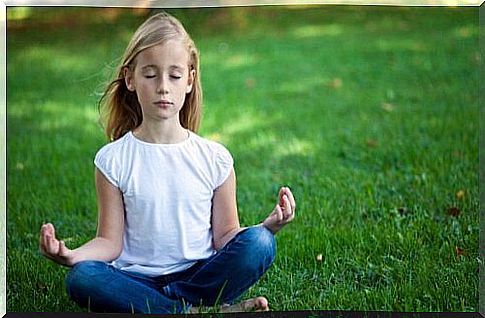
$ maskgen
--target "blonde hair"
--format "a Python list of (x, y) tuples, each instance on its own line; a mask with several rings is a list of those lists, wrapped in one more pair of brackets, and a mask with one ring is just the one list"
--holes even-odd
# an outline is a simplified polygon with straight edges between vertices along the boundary
[(109, 83), (99, 102), (99, 108), (106, 135), (112, 141), (121, 138), (124, 134), (140, 125), (143, 119), (141, 108), (135, 92), (129, 91), (125, 83), (124, 68), (134, 69), (135, 56), (143, 50), (173, 39), (181, 40), (187, 48), (189, 55), (189, 71), (195, 70), (192, 91), (187, 94), (182, 108), (179, 114), (181, 125), (185, 128), (197, 133), (200, 123), (202, 108), (202, 91), (200, 82), (199, 53), (193, 41), (180, 22), (172, 16), (164, 12), (153, 15), (149, 18), (136, 30), (125, 51), (115, 79)]

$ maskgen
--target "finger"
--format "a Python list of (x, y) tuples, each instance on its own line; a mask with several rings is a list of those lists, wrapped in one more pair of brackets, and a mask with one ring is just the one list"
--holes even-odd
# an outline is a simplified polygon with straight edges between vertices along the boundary
[(284, 219), (286, 220), (291, 216), (292, 212), (292, 211), (289, 199), (287, 195), (285, 194), (283, 197), (285, 205), (284, 208)]
[(50, 254), (54, 255), (58, 253), (58, 244), (57, 240), (53, 238), (49, 233), (46, 237), (47, 243), (47, 252)]
[(46, 227), (44, 227), (41, 234), (40, 241), (41, 248), (45, 251), (47, 250), (47, 241), (48, 241), (47, 237), (48, 235), (46, 231)]
[(55, 239), (56, 235), (55, 234), (55, 230), (54, 226), (50, 223), (47, 224), (49, 233), (53, 236), (51, 237)]
[(67, 256), (68, 252), (68, 250), (66, 246), (65, 247), (65, 243), (64, 241), (60, 241), (59, 244), (59, 250), (58, 254), (59, 256), (63, 256), (63, 257)]
[(275, 214), (276, 220), (276, 222), (279, 223), (283, 220), (283, 213), (281, 208), (280, 205), (276, 205), (275, 209), (276, 215)]
[(285, 224), (286, 223), (289, 223), (290, 222), (294, 219), (295, 215), (295, 213), (291, 213), (286, 220)]
[(47, 253), (48, 254), (52, 254), (52, 249), (51, 238), (49, 234), (45, 234), (44, 236), (45, 244), (45, 250)]
[(280, 206), (284, 206), (283, 196), (285, 192), (285, 188), (283, 187), (281, 187), (278, 193), (278, 203)]
[(286, 187), (286, 192), (285, 192), (289, 199), (291, 205), (292, 211), (293, 213), (296, 209), (296, 203), (293, 195), (289, 187)]
[(52, 229), (53, 225), (50, 223), (45, 223), (44, 225), (45, 229), (50, 231)]

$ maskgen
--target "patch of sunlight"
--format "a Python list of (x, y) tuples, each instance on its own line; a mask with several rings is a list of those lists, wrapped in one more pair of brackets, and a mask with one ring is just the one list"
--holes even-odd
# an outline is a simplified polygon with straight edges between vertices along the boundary
[(222, 63), (227, 68), (234, 68), (243, 66), (247, 66), (255, 63), (255, 58), (252, 56), (241, 54), (237, 54), (232, 56)]
[(295, 155), (307, 156), (311, 154), (314, 148), (310, 142), (293, 137), (288, 140), (285, 140), (284, 144), (279, 143), (274, 148), (275, 155), (279, 157), (286, 157), (290, 156)]
[(39, 128), (45, 130), (68, 128), (68, 127), (81, 124), (86, 130), (91, 130), (93, 124), (97, 124), (99, 119), (95, 107), (87, 107), (89, 106), (80, 107), (79, 105), (67, 103), (60, 103), (53, 101), (48, 101), (40, 106), (41, 110), (45, 115), (39, 122)]
[(321, 77), (308, 77), (306, 78), (300, 78), (296, 81), (291, 81), (283, 82), (279, 87), (279, 91), (287, 93), (302, 93), (307, 92), (310, 90), (323, 87), (328, 81), (328, 79)]
[(337, 24), (330, 24), (326, 25), (310, 25), (302, 26), (297, 28), (292, 32), (294, 37), (299, 38), (309, 38), (313, 37), (332, 36), (337, 36), (343, 33), (342, 27)]
[(274, 149), (274, 148), (277, 143), (277, 139), (274, 134), (270, 133), (272, 132), (267, 132), (255, 131), (251, 138), (244, 140), (247, 149), (251, 151), (257, 151), (258, 149), (262, 149), (269, 148)]
[(209, 51), (203, 55), (201, 63), (205, 66), (212, 64), (216, 65), (219, 67), (221, 66), (226, 69), (231, 69), (250, 66), (256, 64), (257, 60), (257, 56), (254, 54), (244, 53), (246, 52), (232, 54), (222, 53), (217, 51), (211, 52)]
[(17, 56), (18, 60), (32, 64), (40, 63), (48, 66), (52, 69), (79, 71), (83, 72), (93, 62), (80, 52), (75, 54), (61, 50), (34, 46), (24, 51)]
[(479, 29), (478, 26), (461, 26), (463, 27), (459, 27), (454, 30), (453, 31), (453, 35), (458, 38), (469, 38), (473, 36), (477, 36), (478, 34)]
[(28, 107), (23, 107), (20, 105), (15, 105), (9, 104), (9, 106), (7, 109), (7, 114), (8, 116), (12, 116), (18, 118), (19, 118), (23, 117), (27, 115), (27, 111)]
[(262, 126), (264, 123), (264, 119), (262, 115), (256, 114), (250, 111), (246, 110), (237, 118), (231, 119), (230, 125), (224, 125), (223, 135), (234, 135), (242, 132), (249, 131), (254, 131), (256, 127)]
[[(213, 115), (210, 109), (203, 117), (201, 130), (198, 132), (204, 137), (225, 144), (237, 139), (248, 132), (258, 131), (262, 127), (264, 127), (267, 123), (262, 115), (257, 113), (246, 105), (240, 107), (245, 110), (235, 116), (227, 115), (224, 118), (230, 117), (230, 120), (221, 120), (219, 116)], [(209, 108), (213, 106), (205, 104), (205, 106)]]
[(382, 39), (377, 42), (377, 46), (379, 50), (386, 51), (393, 51), (397, 49), (398, 50), (407, 50), (417, 52), (423, 52), (427, 50), (427, 47), (425, 43), (418, 41), (409, 39), (405, 39), (401, 38), (397, 41), (390, 41), (382, 40)]
[(271, 149), (271, 153), (274, 158), (297, 156), (308, 156), (312, 154), (314, 148), (309, 141), (299, 139), (295, 137), (285, 137), (277, 136), (271, 132), (256, 132), (250, 139), (246, 140), (247, 145), (247, 149), (254, 151), (258, 151), (258, 149)]
[(32, 7), (9, 7), (7, 11), (7, 20), (22, 20), (30, 17), (30, 16), (33, 12), (32, 13), (33, 9)]

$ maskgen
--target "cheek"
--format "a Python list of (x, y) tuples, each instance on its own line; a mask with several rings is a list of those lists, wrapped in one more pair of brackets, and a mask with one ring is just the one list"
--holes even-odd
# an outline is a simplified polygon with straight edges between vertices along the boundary
[(145, 98), (149, 96), (150, 90), (150, 86), (145, 84), (146, 85), (140, 85), (137, 87), (137, 91), (139, 98)]

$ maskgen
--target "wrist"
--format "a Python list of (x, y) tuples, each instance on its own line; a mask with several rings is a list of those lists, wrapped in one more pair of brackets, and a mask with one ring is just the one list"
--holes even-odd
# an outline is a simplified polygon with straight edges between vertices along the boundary
[(75, 250), (72, 250), (69, 254), (69, 255), (65, 257), (65, 262), (66, 263), (62, 264), (68, 267), (72, 267), (76, 264), (81, 261), (78, 256), (76, 252), (75, 254)]
[(265, 227), (274, 235), (278, 232), (278, 229), (275, 229), (274, 226), (271, 226), (270, 222), (266, 222), (266, 220), (264, 221), (259, 225), (261, 225)]

